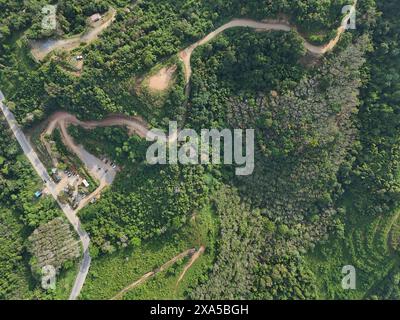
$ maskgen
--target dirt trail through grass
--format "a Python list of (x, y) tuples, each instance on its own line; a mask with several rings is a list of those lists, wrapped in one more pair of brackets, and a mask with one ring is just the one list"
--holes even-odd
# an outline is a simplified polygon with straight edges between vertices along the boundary
[(205, 251), (205, 247), (203, 246), (201, 246), (199, 250), (194, 254), (193, 254), (188, 263), (184, 268), (178, 279), (176, 285), (176, 289), (182, 280), (184, 277), (186, 273), (190, 268), (196, 261), (204, 252)]
[(134, 282), (122, 290), (115, 296), (110, 300), (117, 300), (122, 298), (124, 294), (141, 284), (143, 283), (150, 278), (156, 275), (157, 273), (165, 271), (167, 269), (180, 259), (182, 259), (187, 256), (192, 255), (192, 256), (196, 253), (196, 249), (192, 248), (194, 249), (189, 249), (179, 254), (164, 264), (159, 268), (153, 271), (149, 272), (144, 275), (138, 280)]

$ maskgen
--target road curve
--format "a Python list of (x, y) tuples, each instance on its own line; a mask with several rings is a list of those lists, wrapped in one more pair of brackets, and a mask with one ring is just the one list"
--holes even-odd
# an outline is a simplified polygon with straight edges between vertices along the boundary
[[(56, 127), (66, 128), (70, 125), (79, 126), (85, 129), (94, 129), (98, 127), (104, 127), (119, 126), (128, 128), (129, 135), (137, 135), (142, 138), (147, 138), (150, 140), (160, 140), (164, 142), (173, 142), (177, 140), (177, 134), (174, 134), (168, 137), (158, 135), (150, 129), (148, 124), (140, 117), (129, 117), (125, 115), (111, 115), (102, 120), (94, 121), (81, 121), (75, 116), (67, 112), (56, 112), (51, 116), (48, 128), (46, 134), (51, 134)], [(63, 134), (67, 139), (65, 141), (72, 150), (79, 155), (79, 153), (74, 145), (72, 139), (64, 128)]]
[[(83, 247), (83, 258), (80, 265), (80, 269), (69, 297), (70, 300), (76, 300), (80, 293), (89, 270), (91, 261), (89, 250), (90, 239), (88, 234), (82, 228), (81, 223), (76, 214), (85, 204), (80, 205), (77, 210), (73, 211), (68, 205), (63, 204), (58, 201), (56, 186), (52, 181), (46, 169), (40, 160), (27, 138), (20, 128), (14, 116), (7, 106), (3, 103), (4, 95), (0, 90), (0, 103), (1, 109), (12, 131), (23, 151), (42, 180), (46, 182), (46, 186), (49, 191), (64, 213), (68, 220), (72, 225), (79, 236)], [(80, 126), (86, 129), (93, 129), (97, 127), (124, 126), (128, 128), (130, 135), (136, 134), (143, 138), (149, 137), (156, 140), (156, 135), (150, 131), (147, 124), (140, 117), (130, 117), (119, 115), (115, 115), (99, 121), (88, 121), (86, 122), (79, 120), (74, 116), (65, 112), (57, 112), (51, 117), (49, 125), (47, 129), (47, 133), (53, 132), (56, 127), (60, 127), (64, 141), (71, 150), (86, 163), (84, 153), (90, 155), (86, 150), (76, 145), (73, 140), (69, 135), (66, 129), (69, 125), (73, 125)], [(101, 184), (96, 192), (101, 192), (104, 187), (111, 183), (114, 177), (113, 176), (106, 179), (105, 184)], [(166, 138), (170, 141), (175, 141), (177, 138), (177, 134)], [(158, 140), (164, 138), (157, 136)]]
[(24, 153), (41, 179), (46, 182), (46, 186), (49, 191), (62, 210), (65, 215), (79, 236), (82, 243), (83, 251), (83, 259), (81, 263), (79, 272), (70, 295), (69, 299), (74, 300), (78, 297), (90, 267), (91, 259), (89, 252), (89, 246), (90, 240), (88, 234), (84, 231), (78, 218), (75, 213), (70, 207), (59, 202), (57, 197), (56, 186), (52, 181), (46, 169), (42, 163), (23, 132), (20, 128), (14, 116), (7, 106), (3, 102), (5, 98), (0, 89), (0, 107), (14, 135), (21, 147)]
[[(286, 22), (278, 22), (274, 21), (260, 22), (249, 19), (233, 19), (233, 20), (223, 25), (207, 35), (207, 36), (183, 50), (179, 53), (179, 57), (184, 65), (186, 83), (189, 83), (192, 74), (191, 61), (191, 56), (196, 48), (207, 43), (223, 32), (228, 29), (240, 27), (245, 27), (255, 29), (261, 31), (283, 31), (288, 32), (292, 30), (297, 31), (296, 27), (292, 26)], [(336, 37), (327, 44), (320, 46), (313, 45), (303, 38), (305, 48), (311, 53), (318, 55), (322, 55), (333, 49), (339, 41), (342, 34), (346, 31), (347, 25), (352, 15), (356, 9), (357, 0), (355, 0), (351, 10), (343, 19), (340, 26), (337, 30)]]

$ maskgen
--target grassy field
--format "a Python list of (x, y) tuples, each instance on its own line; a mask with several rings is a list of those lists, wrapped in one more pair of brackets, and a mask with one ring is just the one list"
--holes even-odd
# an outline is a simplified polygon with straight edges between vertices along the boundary
[(57, 276), (56, 283), (56, 287), (53, 298), (55, 300), (66, 300), (68, 299), (74, 283), (77, 275), (79, 271), (79, 265), (80, 257), (76, 263), (75, 263), (73, 267), (69, 268), (68, 270), (64, 270)]
[(137, 280), (145, 274), (158, 268), (173, 257), (190, 248), (198, 248), (204, 244), (206, 251), (193, 265), (188, 271), (177, 288), (176, 282), (188, 258), (183, 259), (164, 271), (159, 273), (153, 278), (130, 291), (122, 298), (129, 299), (184, 299), (189, 288), (195, 286), (208, 270), (212, 264), (215, 253), (214, 244), (216, 229), (215, 220), (211, 208), (207, 206), (193, 218), (188, 225), (175, 234), (166, 234), (162, 237), (150, 242), (145, 243), (139, 248), (120, 251), (114, 254), (100, 257), (93, 261), (84, 287), (81, 295), (81, 299), (109, 299), (113, 297), (124, 288)]
[[(372, 217), (363, 217), (353, 218), (347, 222), (344, 238), (334, 237), (324, 244), (317, 246), (307, 259), (318, 280), (319, 298), (324, 299), (358, 299), (369, 298), (371, 291), (396, 268), (400, 265), (400, 252), (392, 245), (399, 242), (399, 226), (400, 210), (393, 213), (382, 216)], [(341, 284), (342, 279), (345, 275), (341, 273), (342, 269), (346, 265), (351, 265), (355, 267), (356, 271), (356, 290), (343, 290)], [(351, 211), (349, 215), (351, 218)]]
[(190, 288), (195, 287), (198, 282), (204, 275), (204, 271), (210, 267), (213, 261), (213, 255), (208, 253), (200, 257), (187, 272), (181, 282), (178, 285), (177, 282), (186, 264), (189, 260), (189, 258), (184, 259), (165, 271), (156, 275), (155, 277), (127, 293), (124, 297), (125, 300), (162, 300), (179, 299), (177, 300), (185, 299), (188, 295)]

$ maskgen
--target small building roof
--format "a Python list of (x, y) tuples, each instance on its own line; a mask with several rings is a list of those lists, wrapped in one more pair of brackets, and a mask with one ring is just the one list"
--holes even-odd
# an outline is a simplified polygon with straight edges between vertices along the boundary
[(85, 187), (89, 187), (90, 185), (86, 179), (85, 178), (82, 182), (82, 183)]
[(101, 15), (98, 13), (93, 14), (91, 17), (90, 15), (90, 20), (93, 22), (95, 22), (101, 19)]

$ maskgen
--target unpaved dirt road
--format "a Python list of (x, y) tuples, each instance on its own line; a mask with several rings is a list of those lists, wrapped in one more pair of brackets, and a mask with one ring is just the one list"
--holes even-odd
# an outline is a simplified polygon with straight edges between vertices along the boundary
[(205, 250), (205, 246), (201, 246), (197, 252), (191, 256), (190, 260), (184, 268), (178, 279), (176, 285), (176, 289), (185, 275), (186, 273), (190, 268), (196, 261), (204, 252)]
[[(67, 129), (69, 125), (79, 126), (85, 129), (93, 129), (99, 127), (121, 126), (127, 128), (130, 135), (137, 135), (142, 138), (148, 137), (154, 139), (157, 137), (148, 127), (145, 121), (139, 117), (129, 117), (121, 115), (113, 115), (99, 121), (83, 121), (79, 120), (73, 115), (66, 112), (57, 112), (50, 117), (48, 126), (43, 134), (41, 139), (51, 156), (51, 148), (46, 140), (45, 136), (50, 136), (56, 128), (60, 129), (62, 140), (65, 145), (81, 160), (89, 171), (91, 175), (99, 181), (100, 185), (90, 196), (83, 200), (75, 211), (77, 212), (84, 208), (93, 198), (98, 198), (104, 189), (112, 184), (115, 178), (117, 172), (117, 168), (112, 168), (111, 163), (107, 164), (100, 159), (91, 154), (80, 145), (77, 145), (69, 134)], [(168, 142), (177, 140), (177, 134), (166, 138)], [(160, 137), (161, 141), (164, 138)]]
[[(298, 31), (296, 27), (292, 26), (285, 22), (275, 22), (277, 21), (269, 22), (260, 22), (248, 19), (234, 19), (215, 30), (202, 39), (180, 52), (179, 56), (184, 65), (186, 83), (189, 83), (192, 74), (191, 63), (191, 56), (196, 48), (207, 43), (223, 32), (228, 29), (240, 27), (245, 27), (255, 29), (259, 31), (283, 31), (288, 32), (292, 30)], [(341, 36), (345, 31), (352, 14), (356, 9), (357, 0), (355, 0), (352, 10), (343, 20), (339, 28), (338, 27), (336, 37), (327, 44), (322, 46), (315, 46), (308, 42), (303, 37), (305, 48), (311, 53), (318, 55), (322, 55), (333, 49), (337, 44)]]
[[(110, 165), (106, 164), (101, 160), (91, 154), (80, 145), (75, 144), (74, 140), (69, 134), (67, 129), (69, 125), (81, 125), (85, 128), (84, 123), (80, 121), (75, 117), (67, 113), (59, 112), (51, 116), (49, 124), (44, 134), (50, 136), (56, 128), (59, 128), (63, 142), (85, 165), (93, 177), (99, 180), (102, 189), (111, 184), (115, 178), (116, 172)], [(93, 198), (94, 194), (90, 197)]]
[[(151, 131), (147, 123), (140, 117), (130, 117), (123, 115), (111, 115), (102, 120), (96, 121), (82, 121), (78, 119), (73, 115), (66, 112), (57, 112), (50, 117), (48, 126), (45, 134), (51, 134), (56, 127), (64, 128), (64, 132), (67, 138), (69, 136), (65, 129), (67, 126), (72, 125), (79, 126), (85, 129), (94, 129), (100, 127), (104, 127), (119, 126), (128, 128), (129, 135), (137, 135), (142, 138), (156, 139), (159, 136)], [(73, 148), (74, 143), (70, 136), (66, 141), (67, 145), (78, 151), (80, 150)], [(177, 140), (177, 135), (169, 136), (165, 142), (171, 142)]]
[(31, 41), (31, 52), (33, 56), (37, 61), (41, 61), (50, 53), (55, 50), (60, 50), (71, 51), (79, 46), (80, 44), (85, 43), (89, 44), (98, 38), (99, 34), (104, 30), (114, 21), (116, 13), (115, 9), (111, 8), (109, 13), (104, 22), (94, 28), (90, 28), (85, 34), (65, 39), (56, 40), (52, 39), (44, 40)]

